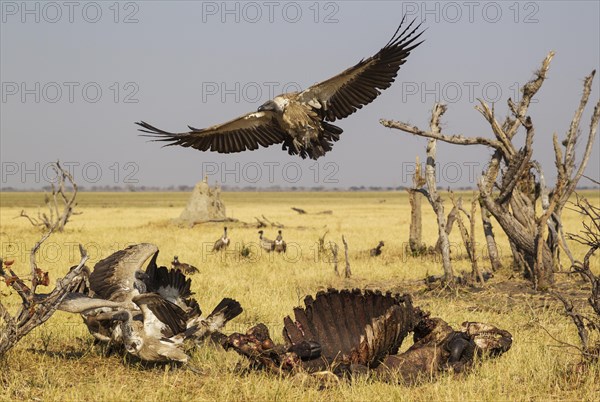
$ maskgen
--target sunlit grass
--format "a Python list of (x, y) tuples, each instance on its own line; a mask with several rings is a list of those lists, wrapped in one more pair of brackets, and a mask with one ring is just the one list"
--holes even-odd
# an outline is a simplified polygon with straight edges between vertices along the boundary
[[(60, 312), (28, 336), (0, 363), (0, 399), (85, 400), (294, 400), (319, 401), (342, 400), (399, 400), (416, 401), (447, 400), (595, 400), (600, 393), (600, 374), (597, 368), (578, 376), (570, 370), (577, 359), (575, 349), (563, 347), (546, 333), (577, 346), (577, 333), (556, 302), (548, 296), (529, 294), (527, 284), (511, 268), (507, 240), (497, 231), (505, 268), (490, 281), (490, 288), (477, 293), (461, 290), (455, 293), (426, 292), (416, 280), (442, 271), (440, 260), (429, 256), (410, 258), (403, 251), (408, 240), (409, 206), (404, 192), (379, 193), (224, 193), (227, 214), (241, 222), (228, 224), (233, 244), (225, 254), (211, 254), (210, 249), (223, 230), (221, 224), (205, 224), (190, 228), (173, 226), (170, 222), (179, 215), (189, 195), (185, 193), (80, 193), (78, 209), (83, 214), (74, 216), (64, 232), (53, 235), (42, 247), (37, 261), (43, 269), (50, 271), (52, 283), (80, 260), (76, 244), (83, 243), (90, 255), (90, 264), (131, 243), (152, 242), (160, 247), (159, 263), (168, 266), (174, 254), (201, 269), (193, 280), (193, 290), (206, 313), (224, 296), (237, 298), (246, 310), (227, 327), (227, 331), (242, 331), (258, 322), (266, 322), (276, 340), (281, 340), (282, 318), (307, 295), (329, 287), (346, 288), (354, 287), (413, 292), (415, 303), (457, 327), (465, 320), (487, 321), (511, 332), (515, 338), (512, 349), (499, 359), (486, 362), (471, 373), (460, 377), (442, 377), (438, 381), (409, 388), (361, 379), (352, 384), (346, 382), (321, 390), (314, 383), (259, 373), (246, 373), (236, 370), (240, 357), (208, 346), (192, 351), (192, 363), (202, 374), (166, 367), (144, 368), (119, 356), (104, 357), (100, 349), (92, 346), (92, 339), (79, 317)], [(40, 193), (1, 193), (0, 198), (0, 254), (15, 261), (15, 271), (24, 274), (28, 271), (29, 250), (41, 236), (24, 218), (14, 219), (23, 208), (34, 215), (44, 199)], [(257, 249), (258, 231), (252, 224), (262, 215), (285, 225), (283, 232), (289, 248), (288, 256), (264, 254)], [(342, 233), (349, 242), (352, 279), (336, 277), (331, 262), (317, 251), (317, 239), (328, 231), (326, 239), (340, 243), (340, 270), (344, 268)], [(470, 270), (458, 232), (452, 232), (455, 271)], [(424, 239), (431, 246), (438, 236), (432, 209), (424, 203)], [(563, 216), (567, 231), (579, 231), (582, 217), (568, 209)], [(15, 309), (19, 299), (0, 283), (1, 301)], [(487, 268), (485, 241), (478, 224), (480, 266)], [(382, 256), (372, 259), (367, 252), (381, 240), (386, 241)], [(238, 256), (241, 243), (254, 245), (250, 259)], [(582, 258), (586, 248), (572, 242), (574, 254)], [(572, 280), (574, 290), (583, 284), (558, 273), (558, 281)], [(289, 209), (293, 206), (306, 209), (310, 214), (300, 215)], [(584, 193), (598, 206), (598, 192)], [(264, 235), (275, 238), (276, 228), (267, 228)], [(600, 271), (596, 257), (592, 264), (595, 271)], [(331, 215), (315, 214), (324, 210), (333, 210)], [(472, 193), (462, 193), (468, 200)]]

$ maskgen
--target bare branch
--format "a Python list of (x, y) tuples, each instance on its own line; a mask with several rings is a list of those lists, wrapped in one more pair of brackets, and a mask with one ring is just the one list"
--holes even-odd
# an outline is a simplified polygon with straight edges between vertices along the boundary
[(518, 129), (522, 121), (521, 119), (525, 117), (532, 99), (541, 87), (546, 78), (547, 73), (549, 69), (551, 61), (555, 54), (552, 50), (543, 61), (540, 69), (536, 72), (536, 76), (521, 88), (522, 98), (518, 105), (515, 105), (510, 98), (508, 102), (509, 106), (513, 112), (515, 119), (506, 132), (507, 137), (512, 140)]
[(587, 143), (583, 156), (576, 174), (570, 179), (560, 203), (562, 208), (569, 197), (575, 189), (580, 179), (584, 172), (592, 152), (593, 145), (597, 131), (600, 118), (600, 100), (596, 105), (591, 119)]
[(49, 228), (49, 229), (42, 237), (34, 246), (30, 252), (30, 263), (32, 283), (32, 292), (35, 293), (38, 284), (37, 281), (37, 272), (38, 268), (35, 255), (41, 246), (43, 242), (47, 240), (51, 235), (54, 231), (58, 223)]
[(412, 126), (401, 122), (390, 120), (380, 119), (380, 124), (386, 127), (398, 129), (405, 132), (419, 136), (442, 141), (448, 143), (459, 145), (484, 145), (496, 148), (501, 148), (500, 142), (482, 137), (465, 137), (462, 135), (443, 135), (438, 132), (425, 131), (421, 130), (415, 126)]
[(597, 180), (589, 177), (585, 175), (582, 175), (582, 177), (583, 177), (597, 185), (600, 185), (600, 181)]
[[(0, 315), (5, 324), (0, 329), (0, 357), (14, 346), (19, 340), (51, 317), (70, 290), (72, 282), (80, 276), (85, 263), (88, 257), (86, 252), (80, 244), (81, 259), (79, 264), (71, 269), (66, 276), (58, 281), (53, 291), (47, 295), (36, 295), (32, 289), (28, 289), (20, 278), (9, 268), (10, 264), (0, 260), (0, 276), (19, 293), (23, 300), (21, 307), (14, 318), (5, 308), (0, 302)], [(37, 274), (32, 271), (32, 281), (35, 285)], [(34, 265), (36, 257), (32, 257)], [(44, 238), (37, 243), (43, 243)], [(32, 249), (32, 254), (36, 253)], [(3, 265), (8, 267), (3, 269)]]
[(566, 170), (566, 174), (570, 177), (574, 168), (575, 156), (575, 147), (578, 137), (579, 128), (581, 117), (589, 99), (591, 92), (591, 86), (596, 71), (594, 69), (591, 74), (585, 78), (583, 91), (579, 106), (575, 112), (566, 136), (565, 145), (565, 159), (564, 159)]
[[(52, 228), (57, 231), (62, 232), (70, 217), (75, 214), (74, 209), (78, 188), (71, 174), (62, 168), (59, 161), (52, 165), (57, 176), (58, 184), (51, 183), (52, 195), (52, 201), (46, 193), (44, 201), (49, 213), (49, 217), (46, 213), (38, 213), (38, 219), (33, 219), (23, 210), (18, 217), (22, 217), (27, 218), (32, 225), (42, 227), (48, 230)], [(72, 188), (71, 193), (67, 197), (66, 181), (68, 180)], [(60, 206), (61, 202), (63, 211), (60, 213)]]
[(339, 277), (338, 262), (338, 246), (337, 244), (330, 241), (329, 244), (330, 249), (333, 257), (333, 261), (334, 271), (337, 277), (338, 275)]
[(495, 118), (493, 109), (490, 109), (488, 105), (482, 100), (478, 99), (481, 104), (474, 108), (479, 111), (489, 123), (501, 147), (497, 149), (502, 151), (504, 155), (508, 156), (513, 155), (516, 151), (513, 144), (512, 144)]

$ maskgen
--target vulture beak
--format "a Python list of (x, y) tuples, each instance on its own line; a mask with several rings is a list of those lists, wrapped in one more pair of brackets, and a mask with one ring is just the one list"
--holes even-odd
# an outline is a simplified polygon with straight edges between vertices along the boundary
[(276, 106), (272, 100), (269, 100), (260, 106), (257, 110), (258, 111), (272, 111), (276, 110), (275, 106)]

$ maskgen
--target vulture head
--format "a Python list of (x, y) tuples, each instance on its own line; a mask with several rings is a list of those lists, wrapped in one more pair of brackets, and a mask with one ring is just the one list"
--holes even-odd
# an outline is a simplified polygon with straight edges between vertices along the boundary
[(269, 100), (260, 106), (257, 111), (261, 112), (266, 111), (271, 111), (275, 112), (282, 113), (289, 102), (285, 97), (280, 95), (271, 100)]
[(140, 336), (132, 335), (130, 341), (131, 342), (126, 343), (125, 346), (126, 351), (131, 354), (135, 356), (139, 355), (139, 351), (142, 349), (143, 345), (143, 341)]

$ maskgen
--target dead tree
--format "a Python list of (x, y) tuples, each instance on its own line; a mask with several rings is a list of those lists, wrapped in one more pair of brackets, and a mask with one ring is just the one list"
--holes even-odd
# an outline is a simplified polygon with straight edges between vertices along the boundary
[(484, 279), (480, 270), (479, 269), (476, 243), (475, 236), (475, 217), (477, 200), (474, 196), (471, 205), (471, 212), (466, 211), (462, 204), (462, 197), (459, 197), (457, 201), (451, 191), (450, 193), (450, 197), (455, 208), (466, 216), (469, 222), (469, 230), (465, 225), (462, 217), (459, 212), (456, 215), (456, 219), (459, 229), (466, 251), (468, 257), (471, 263), (472, 268), (471, 275), (471, 279), (478, 280), (483, 287), (484, 284)]
[[(583, 363), (590, 364), (597, 364), (600, 359), (600, 277), (594, 274), (590, 268), (590, 259), (595, 252), (600, 248), (600, 209), (592, 205), (585, 199), (577, 198), (576, 205), (578, 209), (590, 222), (583, 221), (583, 225), (584, 229), (578, 234), (568, 234), (568, 238), (589, 247), (589, 251), (585, 254), (583, 262), (575, 261), (571, 268), (573, 272), (578, 274), (591, 286), (591, 292), (588, 302), (594, 314), (593, 316), (586, 315), (578, 311), (574, 308), (573, 303), (561, 294), (554, 292), (553, 295), (563, 303), (567, 315), (571, 318), (577, 329), (580, 340), (581, 346), (580, 350), (582, 355)], [(590, 331), (595, 333), (596, 341), (592, 343)]]
[(417, 155), (415, 163), (415, 172), (412, 179), (413, 183), (412, 187), (407, 189), (411, 211), (411, 216), (409, 232), (409, 244), (408, 244), (410, 252), (413, 256), (416, 256), (424, 253), (426, 247), (422, 241), (422, 194), (419, 190), (425, 185), (425, 178), (422, 173), (419, 158)]
[[(453, 206), (453, 207), (448, 214), (446, 220), (446, 224), (445, 233), (448, 237), (452, 231), (454, 223), (456, 222), (457, 216), (459, 212), (457, 208)], [(437, 253), (442, 253), (442, 237), (438, 235), (438, 239), (434, 248), (433, 247), (433, 251)]]
[(306, 211), (303, 209), (295, 207), (291, 207), (291, 209), (297, 212), (301, 215), (306, 214)]
[[(78, 188), (71, 174), (62, 168), (59, 161), (58, 161), (51, 166), (56, 173), (57, 183), (51, 182), (51, 195), (45, 194), (45, 204), (48, 209), (48, 213), (42, 213), (38, 212), (38, 218), (30, 217), (23, 209), (18, 217), (25, 217), (34, 226), (48, 230), (52, 227), (57, 231), (62, 232), (72, 215), (78, 215), (74, 211), (75, 204)], [(69, 192), (67, 189), (67, 183), (73, 189)]]
[(471, 251), (472, 271), (473, 275), (477, 277), (482, 285), (484, 285), (484, 278), (478, 264), (477, 246), (475, 234), (476, 220), (475, 214), (476, 214), (478, 199), (474, 195), (471, 204), (471, 210), (469, 215), (464, 211), (468, 218), (470, 223), (470, 241)]
[(350, 278), (351, 276), (351, 271), (348, 253), (348, 245), (344, 236), (342, 234), (342, 241), (344, 246), (345, 256), (345, 266), (344, 277), (346, 278)]
[(329, 245), (332, 255), (333, 266), (336, 276), (339, 276), (338, 261), (338, 247), (337, 243), (331, 242), (330, 240)]
[(12, 262), (5, 262), (0, 257), (0, 277), (5, 281), (7, 285), (12, 287), (21, 298), (22, 304), (14, 316), (7, 309), (0, 300), (0, 356), (2, 356), (9, 350), (22, 338), (34, 329), (49, 319), (69, 292), (80, 283), (80, 274), (88, 257), (86, 252), (80, 244), (81, 259), (78, 265), (72, 268), (66, 276), (58, 280), (54, 290), (46, 295), (37, 294), (36, 289), (39, 284), (47, 285), (48, 277), (37, 265), (35, 255), (41, 245), (50, 235), (55, 230), (52, 226), (49, 231), (38, 242), (31, 251), (30, 256), (31, 274), (30, 272), (31, 287), (27, 286), (24, 282), (12, 269)]
[[(450, 259), (450, 246), (448, 236), (446, 229), (447, 220), (444, 214), (444, 207), (443, 202), (437, 191), (435, 169), (437, 140), (431, 136), (426, 148), (427, 159), (425, 171), (425, 183), (427, 188), (420, 188), (418, 191), (422, 193), (428, 200), (432, 207), (437, 217), (440, 247), (444, 272), (444, 281), (448, 284), (454, 283), (454, 276)], [(431, 133), (441, 137), (440, 118), (446, 110), (446, 105), (436, 104), (433, 109), (430, 124)], [(394, 126), (394, 122), (381, 120), (380, 123), (387, 127), (399, 128)]]
[(257, 220), (256, 228), (260, 228), (273, 227), (281, 229), (284, 228), (284, 225), (280, 223), (275, 221), (271, 221), (264, 215), (262, 215), (262, 219), (255, 217), (256, 222)]
[[(534, 130), (532, 118), (527, 115), (531, 100), (540, 89), (545, 79), (554, 53), (550, 51), (533, 79), (522, 87), (522, 99), (517, 105), (510, 98), (507, 103), (511, 113), (501, 125), (496, 118), (494, 110), (481, 100), (476, 108), (489, 123), (495, 138), (477, 137), (467, 137), (460, 135), (443, 135), (437, 130), (424, 131), (404, 123), (381, 119), (381, 124), (416, 135), (457, 145), (483, 145), (491, 148), (494, 152), (478, 184), (481, 203), (494, 217), (508, 237), (515, 263), (524, 266), (525, 276), (531, 279), (536, 289), (547, 289), (554, 281), (553, 271), (558, 269), (555, 251), (559, 244), (566, 249), (565, 241), (558, 241), (562, 232), (560, 216), (561, 207), (572, 193), (587, 164), (598, 125), (600, 101), (596, 106), (592, 115), (586, 147), (577, 172), (574, 172), (574, 148), (577, 141), (580, 118), (590, 94), (594, 71), (584, 80), (584, 92), (563, 144), (565, 151), (564, 158), (556, 135), (553, 135), (558, 179), (551, 196), (545, 186), (544, 175), (538, 163), (532, 159)], [(525, 144), (519, 148), (513, 143), (520, 128), (525, 128)], [(543, 212), (536, 214), (536, 200), (541, 196)], [(550, 234), (546, 237), (546, 228)], [(437, 104), (434, 110), (441, 106)]]
[(323, 234), (323, 235), (318, 238), (317, 245), (317, 255), (320, 261), (326, 258), (328, 260), (330, 259), (328, 255), (328, 250), (325, 243), (325, 239), (326, 235), (330, 232), (327, 229)]
[(499, 254), (494, 232), (490, 217), (491, 215), (485, 206), (481, 201), (481, 199), (478, 199), (480, 208), (483, 227), (483, 231), (485, 236), (488, 252), (488, 256), (490, 260), (492, 271), (499, 271), (502, 267)]

